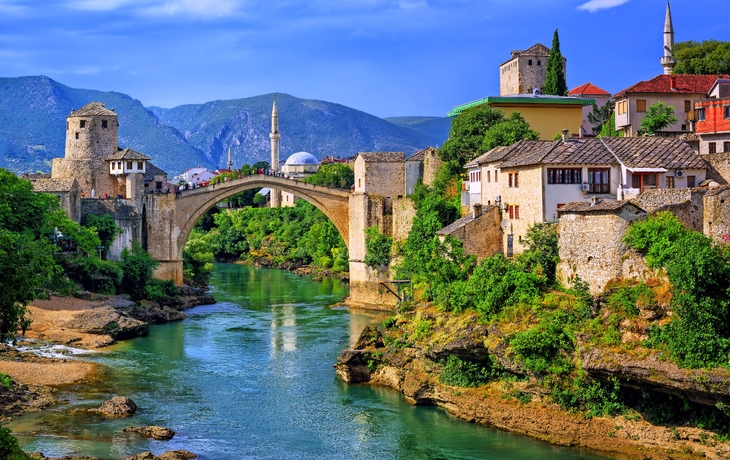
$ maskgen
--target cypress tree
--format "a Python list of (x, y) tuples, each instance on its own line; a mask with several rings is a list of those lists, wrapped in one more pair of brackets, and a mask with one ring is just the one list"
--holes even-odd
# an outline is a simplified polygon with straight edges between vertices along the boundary
[(564, 96), (567, 95), (567, 89), (566, 78), (563, 63), (563, 57), (560, 51), (560, 45), (559, 41), (558, 30), (555, 30), (552, 45), (548, 59), (545, 84), (542, 89), (543, 94)]

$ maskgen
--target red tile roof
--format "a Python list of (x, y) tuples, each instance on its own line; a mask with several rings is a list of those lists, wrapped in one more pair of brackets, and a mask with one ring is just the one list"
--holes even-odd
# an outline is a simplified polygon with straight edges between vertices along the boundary
[(611, 95), (610, 93), (596, 86), (591, 83), (586, 83), (570, 90), (568, 93), (569, 96), (584, 96), (582, 95), (591, 96), (603, 96), (610, 97)]
[[(640, 82), (615, 94), (614, 97), (623, 97), (627, 93), (664, 93), (705, 94), (709, 92), (717, 79), (725, 79), (730, 78), (728, 75), (691, 75), (678, 74), (674, 75), (660, 75), (649, 80)], [(675, 89), (672, 89), (672, 79), (675, 79)]]

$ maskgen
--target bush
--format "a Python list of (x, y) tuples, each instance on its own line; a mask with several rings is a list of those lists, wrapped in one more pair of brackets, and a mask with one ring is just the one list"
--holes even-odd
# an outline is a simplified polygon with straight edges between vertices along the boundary
[(585, 411), (587, 416), (599, 417), (603, 415), (614, 416), (626, 412), (626, 407), (622, 399), (620, 383), (617, 378), (610, 378), (608, 382), (582, 378), (576, 378), (568, 388), (564, 389), (554, 387), (551, 393), (551, 398), (565, 409), (573, 411)]
[(493, 367), (491, 361), (479, 362), (466, 361), (461, 359), (455, 355), (449, 355), (444, 364), (443, 370), (439, 377), (439, 382), (450, 386), (467, 387), (476, 387), (484, 384), (491, 380), (494, 374)]
[(0, 426), (0, 458), (10, 460), (27, 460), (29, 457), (23, 452), (19, 446), (18, 441), (12, 434), (10, 429)]
[(563, 312), (558, 311), (545, 318), (536, 327), (514, 334), (508, 341), (513, 350), (518, 356), (527, 369), (538, 374), (567, 374), (573, 369), (570, 359), (574, 350), (574, 340), (566, 325), (571, 319)]
[(157, 302), (163, 302), (170, 297), (174, 297), (178, 294), (178, 290), (173, 280), (165, 280), (151, 279), (146, 286), (145, 298)]
[(123, 274), (122, 283), (122, 287), (123, 291), (129, 294), (134, 300), (140, 300), (144, 298), (147, 292), (147, 286), (151, 279), (155, 268), (160, 264), (156, 261), (137, 243), (133, 243), (131, 250), (125, 248), (122, 252), (122, 270)]
[[(68, 255), (56, 254), (55, 258), (58, 264), (63, 268), (64, 272), (69, 279), (79, 284), (86, 290), (111, 295), (116, 294), (122, 279), (122, 270), (118, 263), (102, 260), (95, 255), (90, 256), (78, 255)], [(61, 287), (65, 284), (62, 279), (59, 279), (53, 282)]]

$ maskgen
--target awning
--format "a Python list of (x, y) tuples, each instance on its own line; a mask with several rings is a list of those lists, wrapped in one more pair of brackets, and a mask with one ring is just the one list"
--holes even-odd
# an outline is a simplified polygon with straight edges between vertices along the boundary
[(626, 169), (631, 172), (634, 173), (664, 173), (668, 172), (668, 170), (664, 168), (631, 168), (627, 167)]

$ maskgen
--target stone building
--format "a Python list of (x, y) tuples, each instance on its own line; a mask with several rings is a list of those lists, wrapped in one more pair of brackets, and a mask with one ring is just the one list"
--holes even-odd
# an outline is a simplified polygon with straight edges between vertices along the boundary
[(704, 196), (703, 229), (704, 234), (719, 243), (726, 243), (730, 242), (730, 184), (718, 187), (710, 188)]
[(65, 179), (35, 178), (30, 177), (30, 180), (33, 185), (34, 192), (40, 192), (52, 194), (58, 197), (60, 207), (64, 209), (69, 218), (78, 223), (81, 221), (80, 209), (81, 205), (81, 189), (76, 179)]
[[(500, 65), (500, 95), (505, 96), (523, 94), (531, 94), (536, 89), (541, 90), (545, 83), (547, 62), (550, 53), (550, 49), (539, 42), (526, 50), (522, 50), (512, 51), (510, 59)], [(566, 72), (566, 66), (567, 60), (563, 56), (563, 71)]]
[[(465, 166), (469, 173), (469, 181), (465, 182), (462, 206), (498, 204), (503, 212), (505, 232), (503, 246), (507, 256), (522, 252), (525, 248), (522, 241), (529, 227), (538, 222), (547, 222), (559, 219), (562, 206), (570, 202), (615, 201), (626, 200), (655, 189), (688, 189), (697, 186), (705, 180), (706, 166), (704, 161), (686, 144), (675, 138), (645, 137), (639, 138), (601, 138), (569, 139), (564, 132), (564, 139), (556, 141), (521, 141), (508, 147), (498, 147), (477, 158)], [(688, 214), (688, 219), (697, 219)]]
[(99, 102), (92, 102), (68, 115), (66, 126), (66, 148), (64, 158), (53, 159), (50, 182), (36, 181), (35, 189), (56, 193), (59, 197), (62, 207), (73, 220), (80, 221), (88, 214), (108, 214), (115, 218), (117, 224), (122, 230), (113, 243), (108, 253), (109, 259), (119, 259), (122, 250), (133, 242), (144, 243), (143, 223), (146, 192), (167, 193), (172, 191), (167, 181), (167, 174), (152, 164), (150, 158), (129, 148), (123, 149), (118, 146), (118, 115)]
[(629, 247), (622, 241), (632, 222), (646, 215), (646, 212), (634, 204), (626, 201), (603, 201), (595, 203), (573, 202), (560, 208), (561, 216), (558, 229), (559, 263), (557, 267), (557, 279), (567, 286), (578, 277), (589, 284), (591, 293), (595, 295), (601, 293), (610, 281), (621, 279), (624, 275), (624, 256)]
[(461, 241), (466, 254), (474, 255), (481, 259), (503, 252), (502, 245), (502, 231), (500, 227), (501, 213), (496, 205), (486, 206), (475, 203), (472, 207), (472, 212), (437, 232), (440, 237), (451, 236)]

